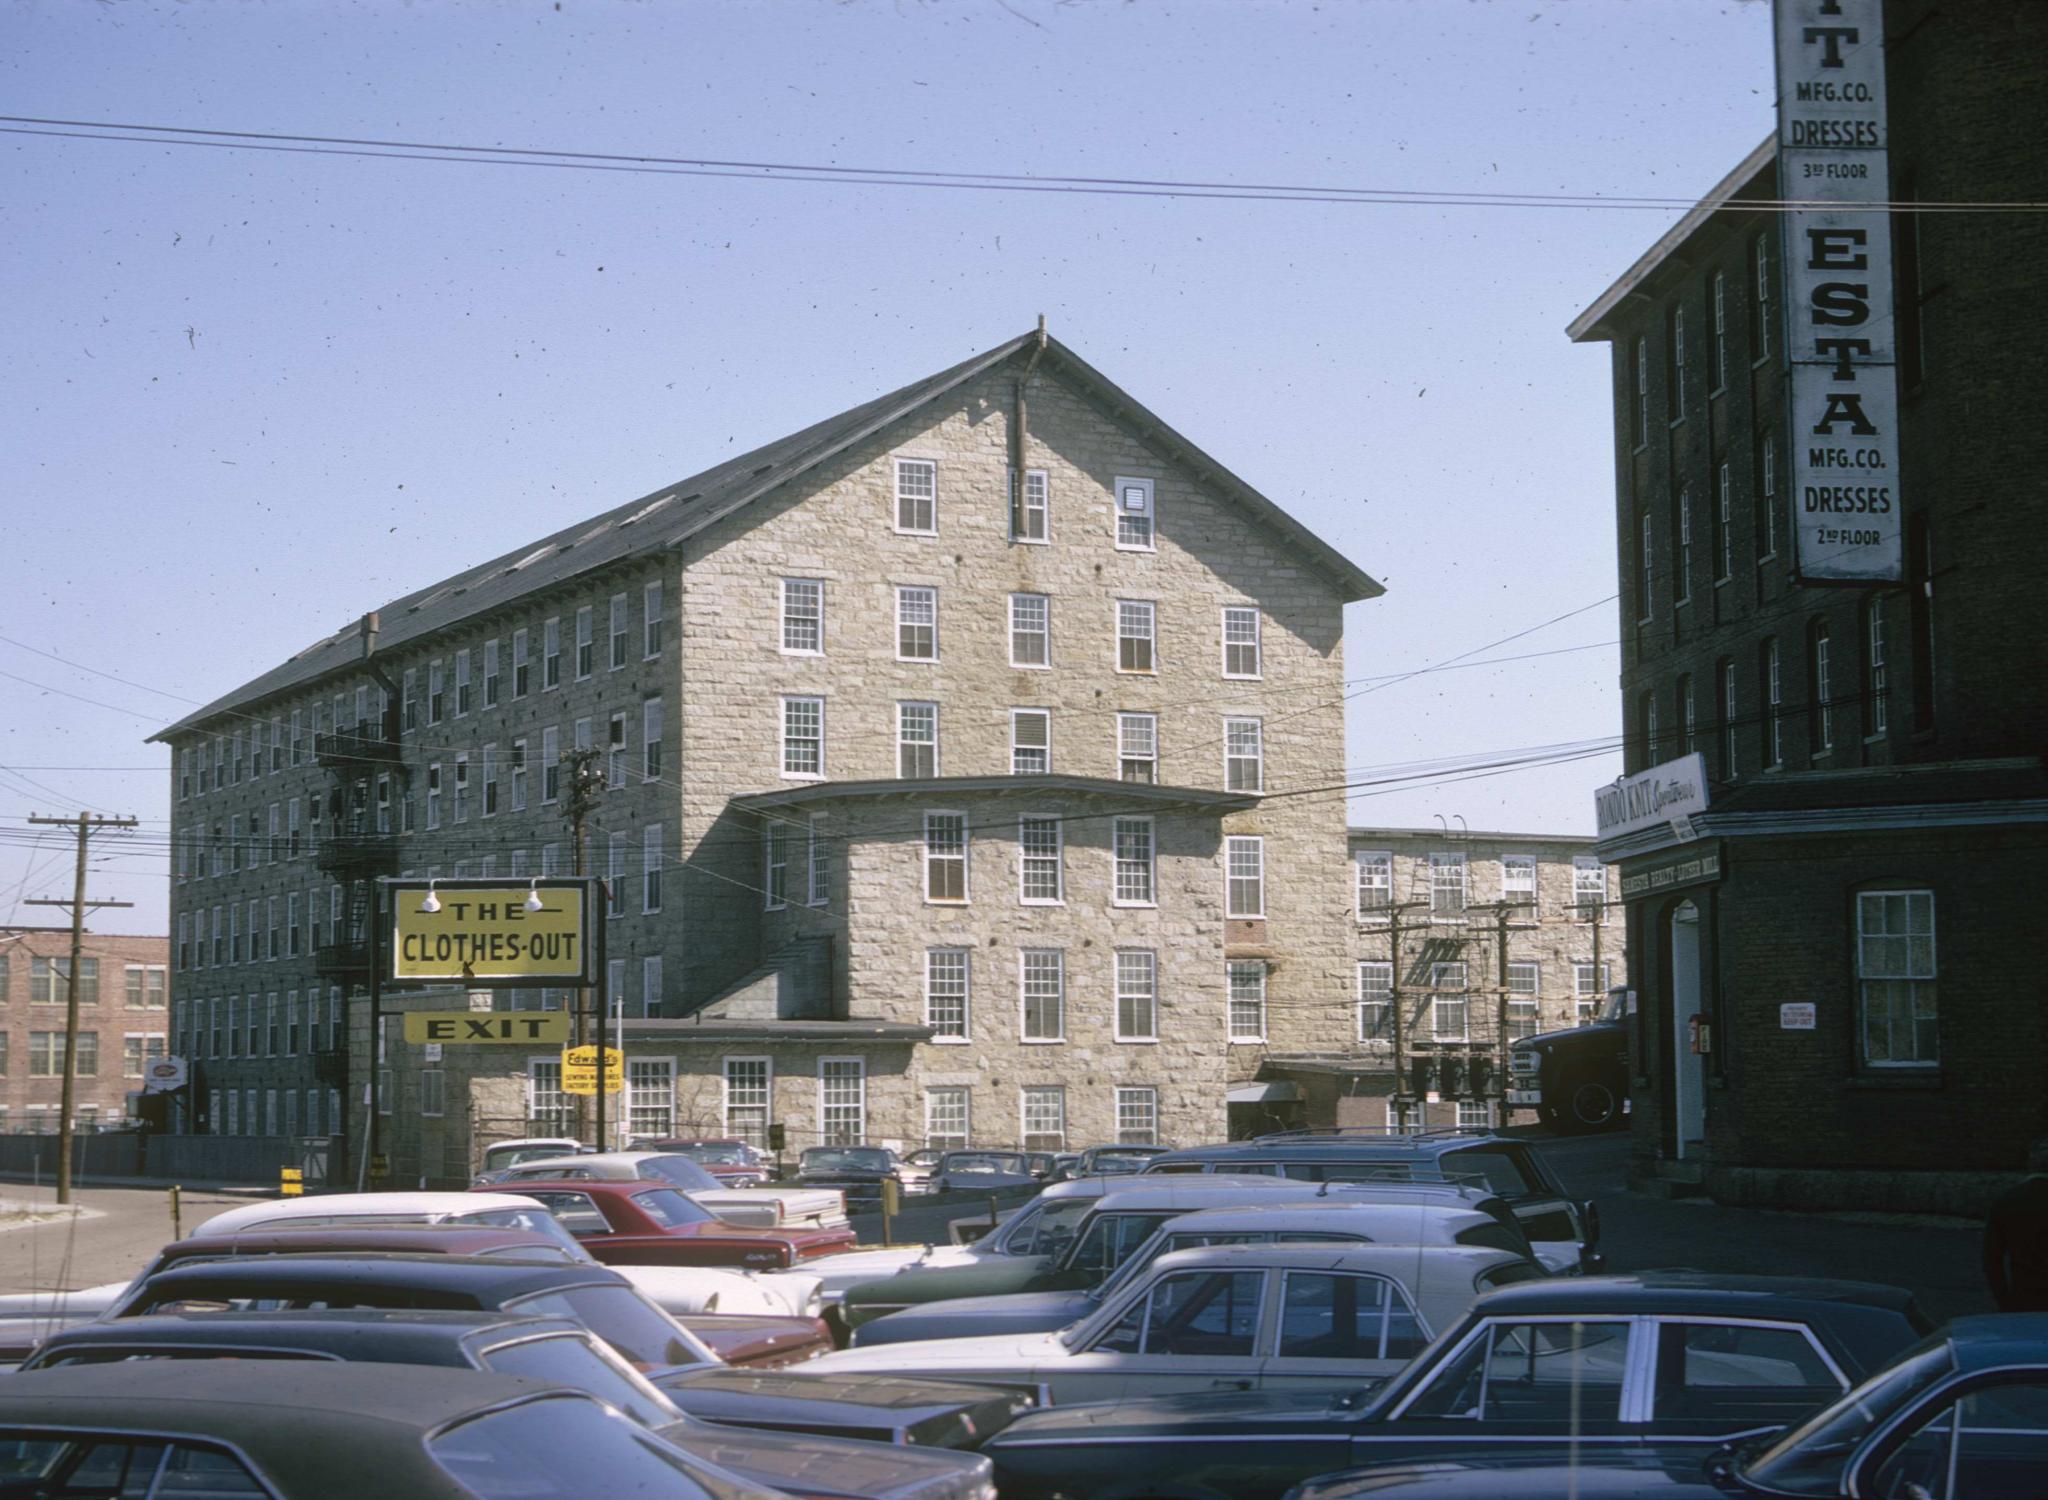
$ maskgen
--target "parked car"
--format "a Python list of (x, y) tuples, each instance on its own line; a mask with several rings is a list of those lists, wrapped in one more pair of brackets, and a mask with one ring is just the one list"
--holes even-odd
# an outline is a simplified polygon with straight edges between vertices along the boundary
[(1063, 1164), (1072, 1160), (1071, 1155), (1066, 1153), (1034, 1152), (1026, 1152), (1026, 1159), (1033, 1176), (1043, 1181), (1052, 1179)]
[(9, 1380), (0, 1420), (0, 1491), (27, 1496), (144, 1495), (322, 1500), (381, 1494), (411, 1500), (476, 1500), (480, 1496), (569, 1496), (589, 1493), (592, 1475), (602, 1475), (606, 1494), (658, 1494), (666, 1500), (774, 1500), (780, 1494), (696, 1459), (590, 1394), (565, 1383), (454, 1370), (307, 1360), (136, 1361), (61, 1369)]
[(635, 1151), (548, 1158), (522, 1163), (497, 1174), (494, 1186), (515, 1191), (521, 1182), (552, 1180), (645, 1181), (667, 1183), (728, 1223), (774, 1228), (791, 1227), (838, 1228), (848, 1224), (844, 1195), (813, 1187), (738, 1187), (726, 1185), (690, 1156), (680, 1153)]
[(705, 1420), (739, 1426), (970, 1451), (1037, 1406), (1035, 1391), (1024, 1387), (860, 1375), (824, 1375), (808, 1367), (799, 1371), (763, 1371), (704, 1368), (663, 1372), (652, 1379), (682, 1410)]
[(804, 1187), (837, 1190), (850, 1202), (870, 1206), (880, 1199), (883, 1182), (893, 1180), (901, 1189), (905, 1182), (903, 1163), (892, 1149), (872, 1146), (823, 1146), (805, 1149), (798, 1158), (796, 1181)]
[(1038, 1185), (1038, 1178), (1032, 1173), (1028, 1157), (1020, 1152), (974, 1150), (946, 1152), (932, 1171), (932, 1192), (988, 1193)]
[(1449, 1327), (1497, 1277), (1527, 1275), (1525, 1256), (1484, 1248), (1369, 1245), (1231, 1245), (1183, 1251), (1163, 1256), (1089, 1318), (1057, 1332), (927, 1340), (844, 1350), (813, 1362), (819, 1373), (875, 1373), (1036, 1383), (1046, 1390), (1046, 1405), (1115, 1400), (1164, 1392), (1357, 1383), (1368, 1376), (1389, 1374), (1422, 1348), (1435, 1330)]
[(545, 1207), (604, 1264), (732, 1265), (760, 1270), (790, 1267), (811, 1257), (828, 1255), (855, 1242), (851, 1229), (765, 1228), (728, 1224), (672, 1187), (640, 1181), (555, 1180), (520, 1181), (520, 1193)]
[[(924, 1303), (859, 1325), (851, 1337), (855, 1348), (915, 1340), (1058, 1330), (1088, 1316), (1105, 1301), (1116, 1296), (1163, 1254), (1217, 1244), (1357, 1244), (1474, 1245), (1507, 1250), (1524, 1257), (1527, 1278), (1545, 1276), (1511, 1218), (1505, 1226), (1485, 1211), (1453, 1202), (1341, 1198), (1202, 1210), (1168, 1219), (1106, 1278), (1090, 1288), (1025, 1292)], [(1111, 1210), (1123, 1199), (1105, 1200)]]
[(1005, 1497), (1037, 1500), (1056, 1495), (1173, 1496), (1183, 1500), (1255, 1500), (1278, 1495), (1311, 1476), (1373, 1460), (1434, 1466), (1479, 1455), (1493, 1467), (1546, 1462), (1570, 1447), (1580, 1464), (1605, 1464), (1648, 1452), (1674, 1453), (1696, 1468), (1705, 1453), (1731, 1434), (1779, 1425), (1828, 1400), (1914, 1342), (1928, 1322), (1908, 1293), (1891, 1288), (1832, 1281), (1647, 1273), (1634, 1277), (1546, 1279), (1487, 1293), (1416, 1361), (1376, 1388), (1270, 1391), (1230, 1398), (1174, 1397), (1024, 1419), (1006, 1431), (1011, 1445), (992, 1451)]
[(1087, 1148), (1059, 1169), (1059, 1180), (1093, 1176), (1130, 1174), (1142, 1171), (1152, 1158), (1165, 1154), (1171, 1148), (1160, 1146), (1101, 1145)]
[(1086, 1179), (1049, 1186), (1042, 1199), (1083, 1205), (1077, 1215), (1062, 1211), (1047, 1218), (1045, 1232), (1032, 1237), (1044, 1250), (1037, 1256), (976, 1257), (964, 1262), (904, 1265), (893, 1275), (848, 1288), (840, 1301), (840, 1318), (850, 1331), (909, 1307), (1024, 1293), (1085, 1291), (1100, 1284), (1168, 1220), (1196, 1211), (1268, 1203), (1340, 1202), (1437, 1203), (1471, 1208), (1497, 1218), (1504, 1232), (1499, 1243), (1526, 1255), (1531, 1250), (1509, 1211), (1496, 1199), (1476, 1189), (1453, 1184), (1366, 1183), (1320, 1186), (1269, 1177), (1236, 1177), (1206, 1174), (1199, 1177), (1124, 1176)]
[(485, 1145), (475, 1181), (481, 1183), (491, 1174), (530, 1160), (578, 1154), (593, 1149), (572, 1138), (562, 1137), (516, 1138)]
[(1447, 1130), (1409, 1134), (1339, 1130), (1286, 1132), (1250, 1140), (1167, 1152), (1154, 1158), (1144, 1169), (1147, 1175), (1213, 1172), (1278, 1174), (1306, 1181), (1454, 1181), (1483, 1186), (1511, 1205), (1544, 1263), (1556, 1272), (1594, 1274), (1605, 1268), (1597, 1250), (1599, 1219), (1592, 1203), (1572, 1200), (1526, 1142), (1482, 1132)]
[(1511, 1108), (1535, 1108), (1539, 1121), (1563, 1134), (1573, 1135), (1621, 1128), (1627, 1120), (1630, 1031), (1628, 1006), (1629, 990), (1615, 989), (1597, 1017), (1573, 1028), (1536, 1034), (1516, 1041), (1510, 1052), (1507, 1103)]
[(628, 1149), (687, 1155), (723, 1184), (735, 1187), (764, 1186), (774, 1178), (774, 1162), (750, 1144), (737, 1138), (643, 1137), (632, 1140)]
[[(446, 1226), (521, 1228), (551, 1238), (580, 1257), (593, 1258), (547, 1209), (530, 1197), (485, 1191), (325, 1195), (264, 1201), (231, 1209), (203, 1222), (200, 1233), (212, 1237), (273, 1230)], [(821, 1311), (821, 1282), (802, 1270), (756, 1274), (741, 1268), (663, 1264), (617, 1266), (618, 1270), (660, 1305), (676, 1312), (722, 1311), (815, 1316)], [(0, 1318), (35, 1310), (12, 1305), (20, 1299), (0, 1295)], [(103, 1308), (126, 1286), (95, 1288)], [(30, 1294), (31, 1301), (49, 1294)]]
[(858, 1497), (989, 1496), (988, 1461), (955, 1452), (881, 1449), (871, 1443), (777, 1431), (772, 1437), (694, 1419), (574, 1319), (445, 1312), (300, 1310), (287, 1312), (232, 1312), (129, 1319), (84, 1329), (54, 1341), (19, 1378), (34, 1382), (36, 1370), (127, 1360), (321, 1360), (483, 1371), (560, 1382), (594, 1395), (699, 1459), (763, 1486), (799, 1485), (808, 1495)]
[(170, 1266), (139, 1283), (108, 1315), (109, 1321), (184, 1311), (203, 1312), (324, 1307), (516, 1312), (576, 1318), (642, 1370), (718, 1363), (710, 1348), (633, 1288), (622, 1276), (601, 1266), (555, 1266), (467, 1257), (386, 1254), (347, 1256), (277, 1254)]

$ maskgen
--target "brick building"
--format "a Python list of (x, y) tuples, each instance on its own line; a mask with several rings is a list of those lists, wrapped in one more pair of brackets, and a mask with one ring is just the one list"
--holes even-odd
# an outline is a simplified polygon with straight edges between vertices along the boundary
[[(1640, 1006), (1635, 1111), (1639, 1170), (1748, 1202), (1968, 1207), (2048, 1129), (2041, 926), (2027, 907), (2048, 799), (2040, 757), (2048, 724), (2043, 473), (2043, 304), (2014, 291), (2048, 256), (2048, 221), (1997, 211), (1892, 215), (1905, 566), (1903, 583), (1856, 587), (1803, 584), (1793, 570), (1779, 232), (1759, 203), (1782, 196), (1769, 141), (1738, 166), (1570, 327), (1572, 338), (1611, 345), (1628, 772), (1703, 756), (1708, 808), (1682, 834), (1663, 824), (1602, 843), (1619, 868)], [(2038, 202), (2048, 196), (2048, 157), (2012, 137), (2011, 121), (2048, 113), (2048, 8), (1917, 3), (1885, 6), (1892, 200), (1942, 203)]]
[(1551, 835), (1356, 827), (1349, 830), (1349, 889), (1335, 894), (1353, 919), (1353, 1012), (1348, 1026), (1323, 1025), (1306, 1038), (1295, 1029), (1261, 1053), (1256, 1074), (1232, 1088), (1232, 1130), (1237, 1136), (1302, 1125), (1475, 1127), (1510, 1123), (1500, 1105), (1507, 1048), (1516, 1039), (1590, 1020), (1609, 988), (1627, 983), (1624, 936), (1610, 871), (1592, 851), (1592, 840)]
[[(576, 862), (559, 785), (561, 753), (588, 745), (602, 752), (608, 787), (589, 826), (587, 869), (611, 880), (609, 989), (623, 1010), (641, 1121), (754, 1133), (779, 1120), (795, 1146), (830, 1138), (1006, 1144), (1220, 1136), (1230, 1082), (1251, 1076), (1265, 1047), (1309, 1050), (1326, 1027), (1352, 1025), (1352, 923), (1329, 898), (1350, 881), (1344, 828), (1332, 800), (1267, 795), (1322, 785), (1344, 763), (1342, 609), (1379, 585), (1041, 331), (394, 602), (162, 732), (174, 755), (176, 1050), (197, 1059), (203, 1127), (243, 1133), (331, 1133), (379, 1053), (394, 1118), (457, 1116), (499, 1135), (565, 1121), (555, 1058), (424, 1060), (359, 1025), (375, 879), (568, 874)], [(393, 1175), (460, 1173), (464, 1132), (394, 1133)], [(503, 991), (498, 1005), (560, 1005), (564, 994)]]
[[(166, 1054), (169, 942), (163, 937), (108, 936), (87, 932), (80, 962), (79, 1027), (74, 1096), (75, 1123), (83, 1131), (112, 1127), (134, 1118), (133, 1096), (142, 1090), (144, 1064)], [(55, 1133), (59, 1123), (69, 993), (70, 927), (0, 926), (0, 1132)]]

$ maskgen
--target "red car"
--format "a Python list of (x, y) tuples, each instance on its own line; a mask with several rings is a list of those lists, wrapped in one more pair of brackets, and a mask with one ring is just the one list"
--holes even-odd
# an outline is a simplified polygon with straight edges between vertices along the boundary
[[(852, 1247), (856, 1237), (851, 1229), (760, 1228), (730, 1224), (695, 1203), (675, 1188), (651, 1181), (600, 1181), (595, 1180), (519, 1181), (517, 1193), (541, 1202), (598, 1261), (609, 1264), (640, 1265), (723, 1266), (760, 1270), (782, 1269)], [(503, 1192), (502, 1186), (474, 1190)]]

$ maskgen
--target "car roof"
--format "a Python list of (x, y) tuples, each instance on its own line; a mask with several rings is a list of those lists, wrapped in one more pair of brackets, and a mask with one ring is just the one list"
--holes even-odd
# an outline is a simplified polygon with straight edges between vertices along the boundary
[(506, 1298), (555, 1289), (589, 1285), (631, 1285), (620, 1273), (595, 1265), (417, 1254), (359, 1255), (281, 1254), (230, 1262), (212, 1261), (168, 1267), (149, 1278), (148, 1287), (169, 1292), (190, 1283), (232, 1281), (238, 1285), (278, 1289), (307, 1285), (349, 1285), (416, 1288), (425, 1291), (472, 1292)]
[(527, 1137), (492, 1141), (483, 1146), (485, 1151), (539, 1146), (560, 1145), (575, 1148), (580, 1147), (582, 1143), (571, 1138), (563, 1137)]
[[(1338, 1196), (1346, 1184), (1330, 1184), (1331, 1191), (1325, 1196), (1321, 1191), (1325, 1184), (1271, 1176), (1225, 1177), (1214, 1174), (1171, 1174), (1156, 1176), (1138, 1174), (1120, 1179), (1122, 1185), (1110, 1190), (1100, 1211), (1137, 1211), (1249, 1206), (1248, 1201), (1345, 1201)], [(1374, 1184), (1361, 1184), (1363, 1190), (1349, 1200), (1357, 1202), (1393, 1202), (1388, 1196), (1373, 1198)]]
[(1526, 1258), (1518, 1253), (1485, 1247), (1403, 1244), (1375, 1242), (1359, 1244), (1263, 1244), (1200, 1247), (1171, 1252), (1152, 1262), (1154, 1273), (1183, 1269), (1257, 1269), (1266, 1268), (1371, 1271), (1404, 1270), (1414, 1266), (1420, 1256), (1427, 1256), (1434, 1267), (1469, 1265), (1475, 1273), (1500, 1263), (1526, 1263)]
[(58, 1332), (43, 1345), (37, 1356), (75, 1349), (219, 1349), (298, 1352), (385, 1363), (464, 1365), (464, 1346), (473, 1334), (487, 1334), (491, 1340), (588, 1332), (576, 1319), (491, 1311), (391, 1309), (324, 1309), (160, 1314), (85, 1324)]
[(353, 1249), (424, 1254), (476, 1255), (484, 1251), (509, 1247), (563, 1249), (559, 1241), (535, 1231), (492, 1226), (442, 1223), (402, 1225), (317, 1225), (214, 1234), (203, 1224), (195, 1235), (165, 1247), (162, 1255), (173, 1258), (273, 1253), (319, 1253)]
[[(670, 1181), (636, 1177), (614, 1178), (557, 1178), (541, 1177), (516, 1179), (521, 1192), (552, 1191), (579, 1191), (613, 1195), (631, 1195), (650, 1190), (678, 1191)], [(536, 1207), (536, 1201), (529, 1198), (523, 1207)], [(579, 1164), (591, 1158), (578, 1157), (573, 1160)], [(569, 1162), (565, 1159), (560, 1165), (566, 1168)], [(538, 1167), (546, 1163), (527, 1164)]]
[[(518, 1174), (544, 1174), (551, 1170), (586, 1169), (593, 1167), (629, 1167), (635, 1164), (621, 1153), (588, 1153), (534, 1159), (518, 1163), (505, 1170)], [(518, 1176), (505, 1179), (513, 1182), (531, 1180), (530, 1176)]]
[(1954, 1319), (1944, 1331), (1951, 1345), (1959, 1372), (1966, 1374), (2013, 1364), (2048, 1364), (2048, 1312), (1973, 1315)]
[[(1219, 1191), (1233, 1187), (1271, 1188), (1280, 1180), (1269, 1174), (1245, 1174), (1213, 1173), (1148, 1176), (1141, 1174), (1074, 1179), (1046, 1185), (1038, 1196), (1043, 1200), (1056, 1200), (1075, 1197), (1103, 1197), (1122, 1194), (1140, 1188), (1149, 1189), (1169, 1181), (1187, 1183), (1198, 1182)], [(1312, 1194), (1320, 1184), (1298, 1183), (1298, 1187), (1306, 1194)]]
[(1476, 1146), (1519, 1147), (1526, 1149), (1526, 1143), (1491, 1134), (1445, 1134), (1435, 1135), (1394, 1134), (1380, 1135), (1279, 1135), (1172, 1151), (1156, 1158), (1154, 1162), (1227, 1160), (1232, 1159), (1264, 1160), (1293, 1157), (1361, 1159), (1431, 1157)]
[[(1775, 1307), (1785, 1317), (1796, 1308), (1813, 1309), (1827, 1304), (1905, 1313), (1914, 1301), (1911, 1291), (1883, 1284), (1834, 1279), (1733, 1275), (1677, 1270), (1653, 1270), (1625, 1275), (1561, 1278), (1520, 1283), (1488, 1292), (1478, 1309), (1488, 1314), (1566, 1312), (1633, 1314), (1743, 1314), (1767, 1318)], [(2048, 1318), (2043, 1318), (2044, 1333), (2048, 1333)]]
[(1276, 1232), (1288, 1228), (1340, 1229), (1346, 1221), (1361, 1218), (1403, 1220), (1418, 1225), (1426, 1218), (1457, 1228), (1496, 1224), (1496, 1220), (1484, 1211), (1456, 1203), (1414, 1203), (1368, 1199), (1348, 1200), (1336, 1199), (1297, 1203), (1270, 1203), (1202, 1209), (1172, 1218), (1160, 1227), (1167, 1232), (1214, 1232), (1240, 1229)]
[(495, 1209), (530, 1210), (536, 1206), (532, 1199), (502, 1192), (419, 1192), (404, 1192), (324, 1195), (259, 1201), (232, 1208), (206, 1221), (198, 1228), (207, 1233), (238, 1232), (247, 1226), (300, 1217), (367, 1217), (404, 1214), (441, 1217), (469, 1214)]

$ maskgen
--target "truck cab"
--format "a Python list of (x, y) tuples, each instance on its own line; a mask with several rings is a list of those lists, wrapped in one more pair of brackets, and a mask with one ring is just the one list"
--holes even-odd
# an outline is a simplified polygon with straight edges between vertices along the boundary
[(1536, 1035), (1516, 1041), (1510, 1053), (1507, 1104), (1510, 1108), (1535, 1108), (1541, 1123), (1569, 1136), (1623, 1128), (1627, 1119), (1630, 1034), (1633, 992), (1625, 987), (1611, 990), (1597, 1018), (1574, 1028)]

